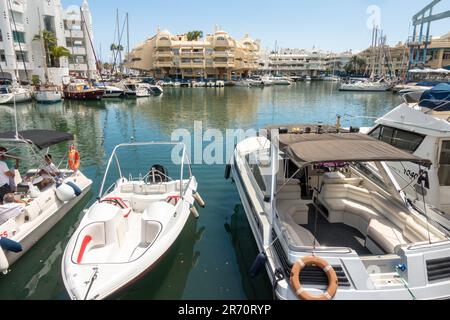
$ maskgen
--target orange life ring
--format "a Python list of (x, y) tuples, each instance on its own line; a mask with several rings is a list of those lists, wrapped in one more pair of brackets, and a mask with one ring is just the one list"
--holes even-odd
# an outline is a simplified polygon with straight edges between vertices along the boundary
[[(298, 298), (302, 300), (332, 300), (336, 294), (338, 286), (338, 280), (337, 275), (335, 271), (331, 265), (327, 262), (319, 257), (310, 256), (308, 257), (300, 258), (294, 265), (291, 270), (290, 282), (293, 287)], [(307, 292), (302, 286), (300, 282), (300, 272), (307, 266), (316, 266), (322, 269), (326, 273), (328, 280), (328, 287), (326, 291), (321, 295), (313, 295)]]
[(75, 148), (74, 146), (71, 146), (69, 151), (68, 164), (70, 169), (74, 171), (76, 171), (79, 169), (80, 165), (80, 157), (79, 153)]

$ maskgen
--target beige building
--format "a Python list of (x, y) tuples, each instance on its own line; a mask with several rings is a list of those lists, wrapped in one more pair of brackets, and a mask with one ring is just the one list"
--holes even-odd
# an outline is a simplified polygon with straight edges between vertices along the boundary
[(400, 76), (406, 73), (409, 59), (409, 50), (406, 44), (400, 42), (395, 46), (379, 46), (375, 49), (371, 47), (362, 51), (357, 55), (366, 61), (366, 74), (371, 75), (373, 69), (375, 71), (375, 75), (390, 74)]
[[(442, 68), (450, 68), (450, 32), (440, 37), (430, 37), (430, 40), (427, 45), (427, 51), (426, 62), (424, 67), (429, 68), (435, 69)], [(414, 51), (413, 60), (413, 67), (422, 66), (423, 61), (419, 61), (418, 65), (416, 65), (416, 51)], [(414, 41), (413, 42), (411, 38), (409, 43), (410, 47), (418, 46), (418, 40)], [(421, 44), (420, 50), (424, 49), (425, 44)]]
[(258, 63), (260, 43), (252, 39), (247, 34), (242, 40), (236, 40), (227, 33), (216, 28), (215, 34), (209, 34), (205, 37), (196, 41), (188, 41), (187, 34), (179, 35), (173, 35), (167, 30), (158, 30), (156, 34), (134, 49), (126, 59), (125, 66), (130, 69), (149, 74), (159, 79), (167, 77), (182, 79), (203, 78), (229, 79), (233, 76), (245, 77), (258, 68)]

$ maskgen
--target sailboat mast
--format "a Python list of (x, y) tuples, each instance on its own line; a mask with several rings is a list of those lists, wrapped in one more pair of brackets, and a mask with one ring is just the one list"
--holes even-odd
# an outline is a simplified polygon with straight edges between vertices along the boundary
[(130, 42), (129, 25), (129, 15), (128, 11), (126, 15), (127, 27), (127, 59), (130, 59)]
[(47, 53), (45, 44), (45, 40), (42, 31), (41, 19), (40, 10), (38, 6), (37, 8), (39, 25), (39, 36), (41, 41), (40, 41), (44, 55), (44, 70), (45, 80), (47, 84), (49, 81), (48, 71), (47, 60)]
[(120, 40), (120, 28), (119, 15), (119, 11), (117, 8), (116, 15), (117, 29), (117, 35), (119, 40), (118, 41), (118, 48), (117, 48), (119, 60), (118, 65), (118, 69), (120, 72), (121, 59)]

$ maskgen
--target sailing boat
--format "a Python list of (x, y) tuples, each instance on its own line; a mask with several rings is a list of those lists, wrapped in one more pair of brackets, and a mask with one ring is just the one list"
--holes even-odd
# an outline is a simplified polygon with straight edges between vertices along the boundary
[[(378, 28), (374, 28), (373, 32), (372, 41), (372, 68), (370, 81), (355, 81), (341, 84), (339, 91), (349, 91), (372, 92), (384, 92), (388, 91), (392, 88), (392, 84), (384, 77), (384, 61), (382, 51), (384, 50), (386, 37), (383, 37), (382, 33), (380, 33), (380, 41), (378, 42)], [(380, 62), (380, 72), (383, 76), (379, 80), (375, 81), (375, 64), (377, 59), (377, 55), (378, 43), (380, 48), (380, 52), (379, 56)]]
[(59, 87), (49, 82), (48, 69), (47, 63), (48, 55), (45, 42), (46, 40), (42, 31), (41, 24), (41, 16), (38, 8), (37, 7), (38, 12), (39, 26), (39, 36), (34, 37), (40, 41), (44, 55), (44, 67), (45, 77), (46, 83), (42, 86), (38, 87), (35, 93), (35, 98), (38, 103), (54, 103), (62, 101), (62, 93)]
[[(32, 97), (31, 90), (27, 88), (20, 85), (17, 80), (14, 79), (11, 83), (6, 84), (0, 87), (0, 104), (12, 104), (31, 101)], [(18, 42), (20, 54), (22, 58), (23, 66), (28, 78), (27, 70), (22, 49), (22, 46), (20, 42)], [(17, 31), (17, 27), (14, 15), (11, 15), (10, 23), (12, 23), (11, 28)], [(15, 66), (16, 75), (16, 79), (21, 79), (18, 72), (17, 59), (15, 60), (16, 68)], [(7, 5), (9, 9), (9, 12), (11, 12), (11, 5), (9, 0), (8, 0)], [(2, 75), (4, 74), (3, 70), (0, 63), (0, 71)], [(13, 37), (10, 37), (12, 42), (13, 46), (15, 46)]]

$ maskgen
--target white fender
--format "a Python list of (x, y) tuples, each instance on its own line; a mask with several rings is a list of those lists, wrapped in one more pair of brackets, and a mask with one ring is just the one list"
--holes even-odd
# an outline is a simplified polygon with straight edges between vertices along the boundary
[(9, 263), (3, 250), (3, 249), (0, 248), (0, 271), (5, 274), (8, 272), (9, 264)]

